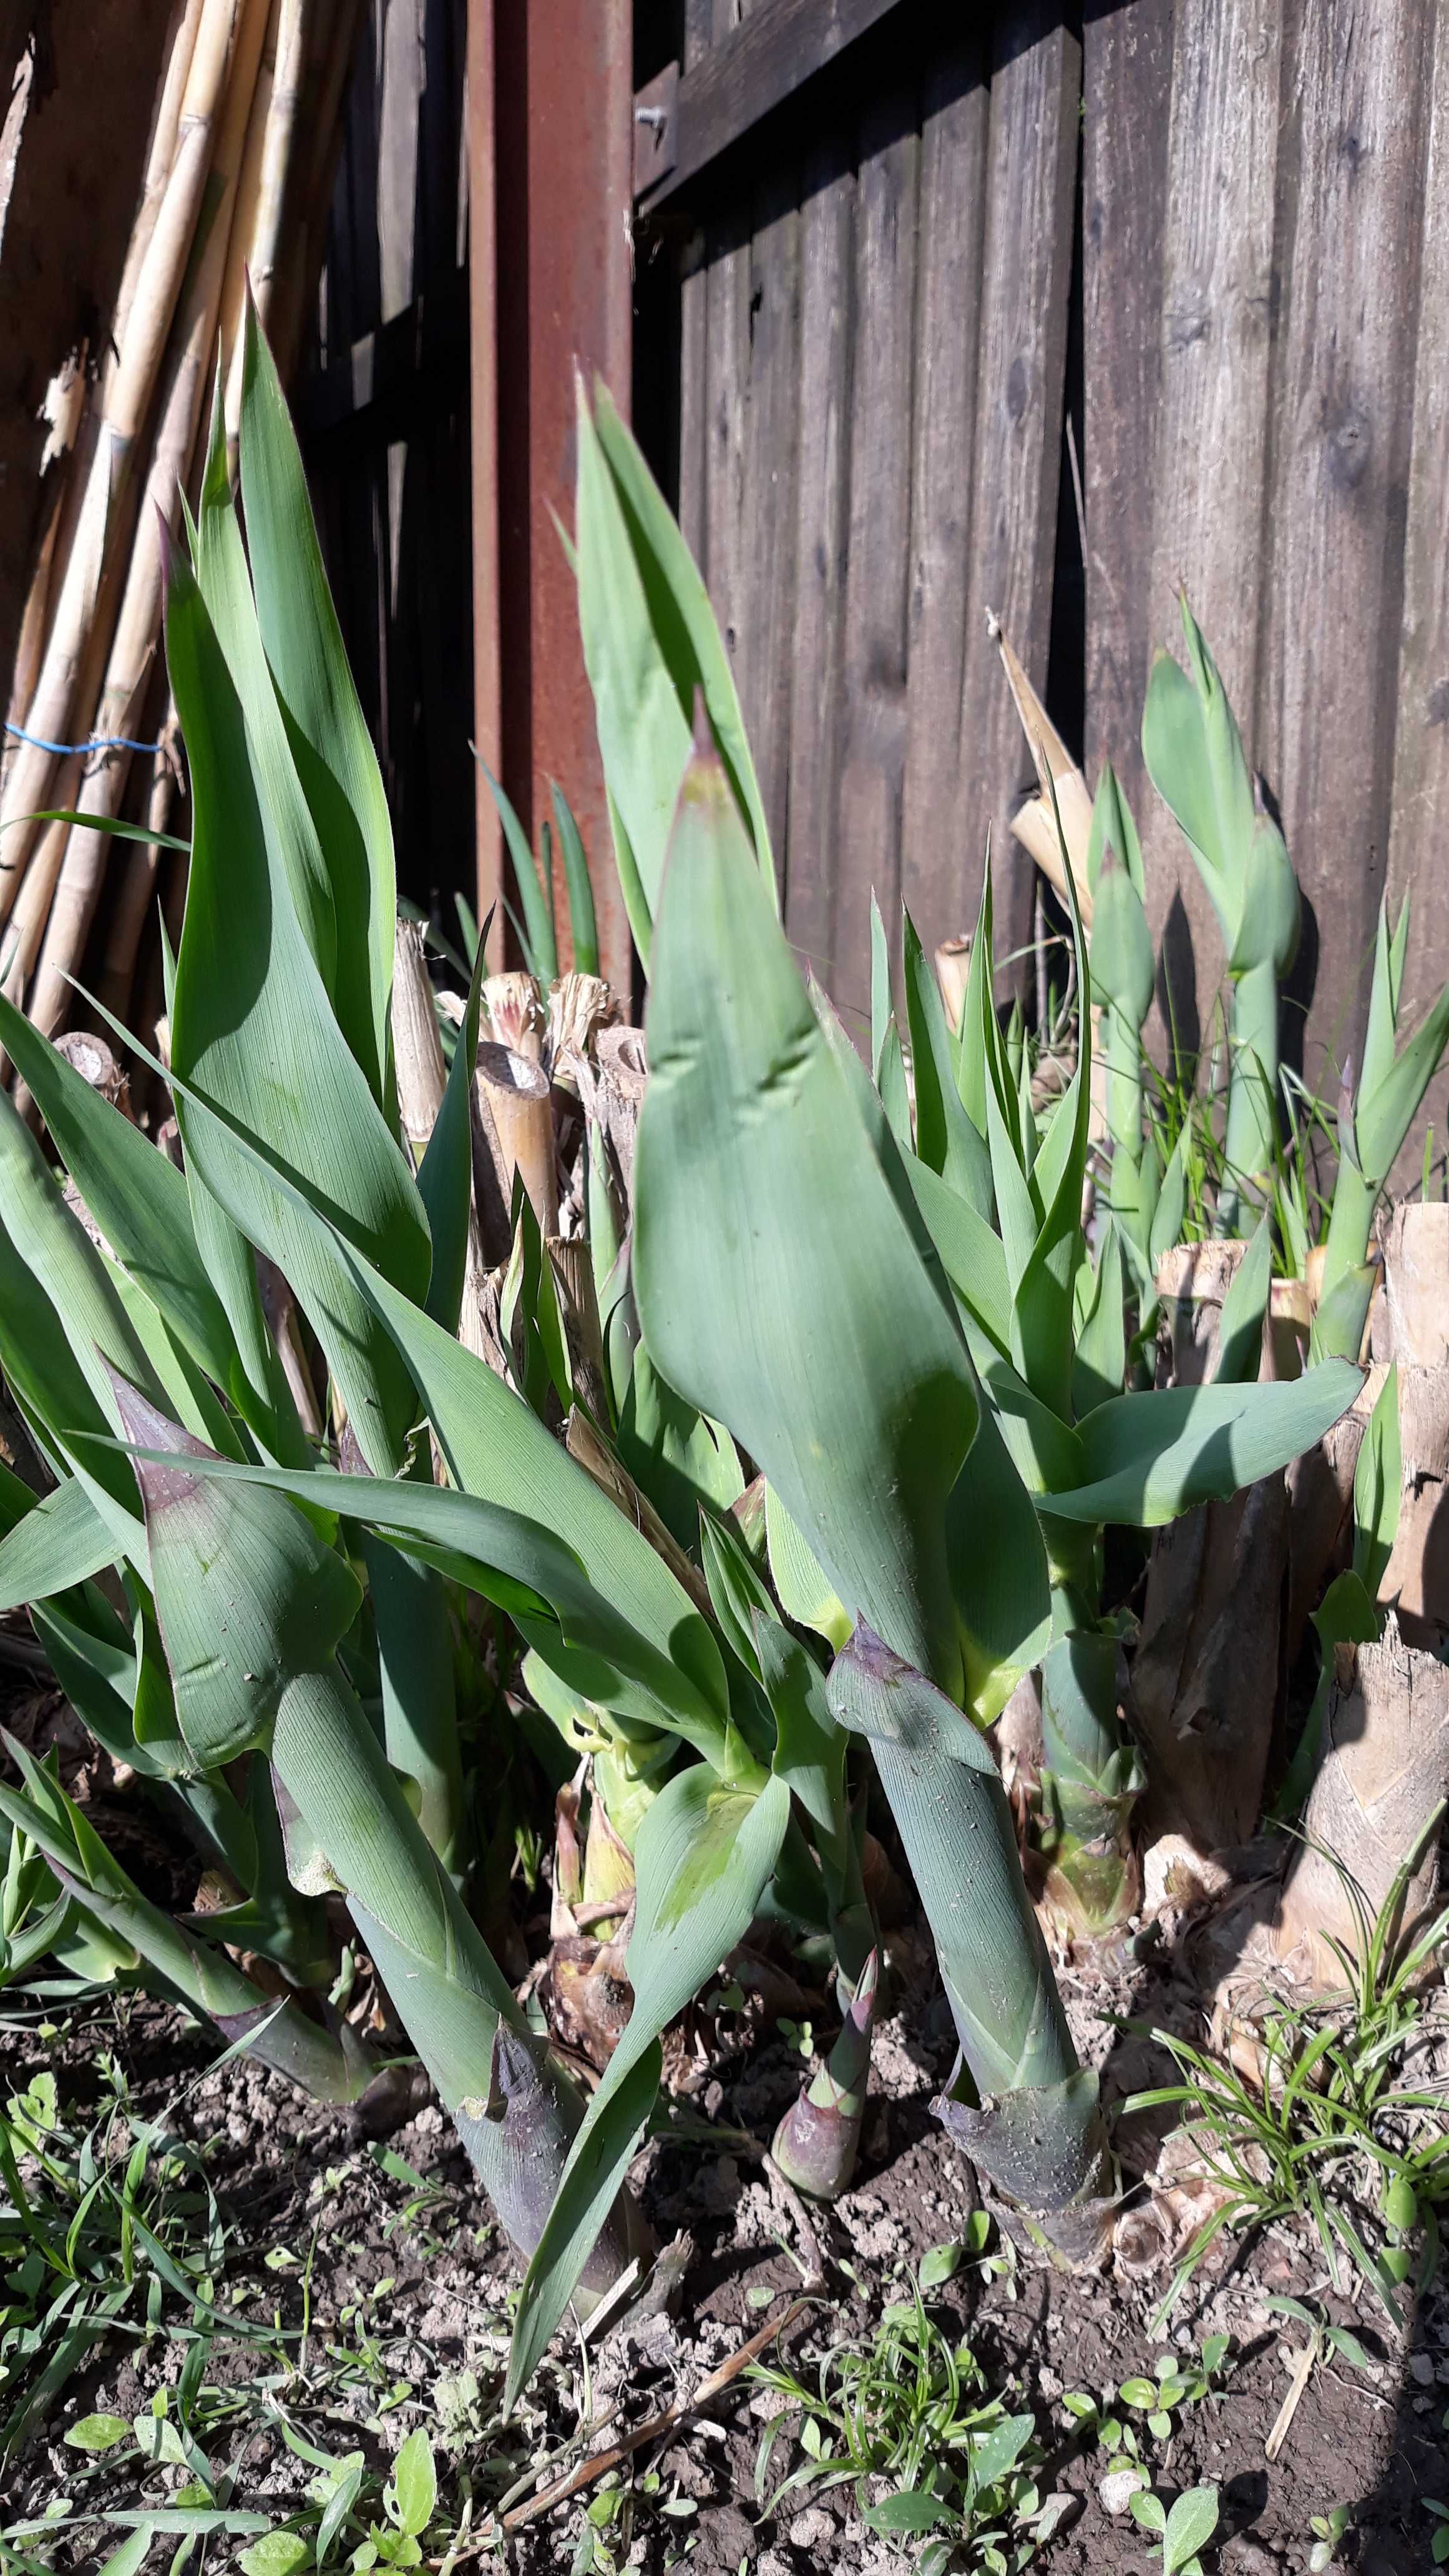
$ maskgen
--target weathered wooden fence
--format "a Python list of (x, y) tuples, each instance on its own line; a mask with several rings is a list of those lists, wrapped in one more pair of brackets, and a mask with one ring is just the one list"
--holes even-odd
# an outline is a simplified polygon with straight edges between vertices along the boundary
[(433, 893), (472, 888), (474, 836), (471, 555), (464, 0), (367, 0), (351, 88), (314, 340), (296, 401), (331, 579), (365, 709), (377, 741), (392, 807), (402, 890), (426, 908)]
[[(1449, 974), (1449, 79), (1449, 13), (1439, 0), (1099, 0), (1075, 12), (1042, 0), (947, 10), (906, 0), (635, 0), (634, 386), (638, 423), (704, 569), (733, 655), (781, 860), (790, 932), (848, 1009), (864, 1001), (870, 888), (890, 910), (904, 894), (929, 940), (969, 925), (989, 826), (999, 862), (1002, 945), (1020, 948), (1032, 930), (1032, 875), (1006, 828), (1028, 768), (985, 623), (995, 608), (1068, 736), (1118, 762), (1143, 827), (1169, 1007), (1182, 1038), (1206, 1029), (1223, 961), (1200, 883), (1142, 774), (1137, 733), (1151, 650), (1177, 639), (1175, 585), (1186, 582), (1285, 828), (1307, 901), (1284, 1044), (1312, 1082), (1331, 1084), (1361, 1043), (1365, 958), (1380, 892), (1414, 892), (1410, 1003)], [(466, 591), (457, 165), (460, 0), (374, 0), (334, 238), (313, 454), (354, 647), (387, 747), (411, 885), (465, 878)], [(573, 0), (528, 0), (529, 81), (575, 43)], [(380, 397), (389, 332), (404, 335), (391, 411)], [(392, 279), (381, 246), (393, 221), (413, 266)], [(399, 133), (406, 188), (371, 176)], [(494, 26), (497, 0), (469, 0), (469, 30)], [(379, 370), (357, 411), (358, 342)]]

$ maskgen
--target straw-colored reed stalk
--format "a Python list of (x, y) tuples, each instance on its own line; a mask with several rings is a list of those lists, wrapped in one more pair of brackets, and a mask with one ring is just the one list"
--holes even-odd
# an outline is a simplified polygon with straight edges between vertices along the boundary
[[(229, 261), (240, 180), (252, 130), (266, 124), (261, 70), (264, 47), (283, 0), (245, 0), (213, 154), (210, 217), (203, 250), (193, 265), (175, 321), (143, 504), (92, 732), (101, 739), (127, 733), (137, 720), (159, 634), (162, 605), (162, 565), (156, 518), (176, 525), (181, 489), (196, 443), (223, 285)], [(55, 873), (41, 865), (51, 839), (34, 855), (16, 901), (5, 988), (16, 1000), (35, 967), (28, 1015), (49, 1034), (67, 1007), (69, 983), (89, 929), (109, 849), (109, 834), (76, 826), (68, 832)], [(129, 774), (133, 754), (119, 746), (102, 755), (83, 783), (78, 810), (105, 819), (117, 815)]]
[[(233, 52), (251, 13), (251, 0), (202, 0), (177, 111), (176, 141), (170, 169), (123, 288), (113, 331), (116, 353), (101, 387), (99, 427), (78, 521), (38, 679), (26, 715), (24, 731), (37, 739), (21, 744), (0, 798), (0, 827), (7, 829), (6, 868), (0, 876), (0, 920), (11, 913), (39, 827), (28, 818), (46, 803), (58, 757), (41, 743), (67, 739), (79, 699), (78, 687), (97, 628), (97, 610), (134, 521), (136, 446), (149, 413), (202, 209), (217, 122)], [(183, 17), (176, 41), (180, 44), (189, 21)], [(103, 634), (99, 659), (104, 666), (107, 637)]]
[(400, 1124), (416, 1165), (421, 1163), (442, 1105), (447, 1079), (432, 990), (423, 954), (423, 926), (414, 920), (397, 919), (391, 1018)]

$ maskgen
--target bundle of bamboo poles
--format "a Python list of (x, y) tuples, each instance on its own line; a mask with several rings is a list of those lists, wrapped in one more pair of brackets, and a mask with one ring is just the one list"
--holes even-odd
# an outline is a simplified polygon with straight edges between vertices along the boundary
[(137, 762), (150, 761), (149, 791), (136, 800), (152, 830), (167, 826), (176, 774), (168, 700), (159, 651), (163, 583), (158, 515), (178, 529), (183, 490), (195, 491), (204, 457), (210, 388), (219, 353), (232, 453), (241, 396), (241, 328), (248, 282), (286, 375), (295, 362), (322, 252), (346, 80), (360, 17), (360, 0), (178, 0), (168, 31), (141, 192), (108, 340), (49, 504), (13, 676), (0, 785), (0, 988), (50, 1034), (61, 1025), (103, 887), (109, 895), (101, 990), (112, 1009), (127, 1011), (157, 880), (157, 849), (75, 822), (38, 820), (45, 809), (69, 809), (102, 823), (119, 815)]

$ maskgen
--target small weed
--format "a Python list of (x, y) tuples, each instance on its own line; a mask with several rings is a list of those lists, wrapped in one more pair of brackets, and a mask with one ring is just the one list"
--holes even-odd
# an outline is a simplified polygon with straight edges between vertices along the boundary
[(1349, 1878), (1362, 1933), (1356, 1954), (1339, 1947), (1349, 2002), (1328, 2008), (1279, 2002), (1265, 2013), (1257, 2033), (1262, 2064), (1256, 2081), (1179, 2036), (1158, 2030), (1152, 2034), (1175, 2060), (1182, 2081), (1132, 2096), (1125, 2112), (1171, 2105), (1197, 2134), (1225, 2195), (1222, 2204), (1189, 2243), (1158, 2312), (1159, 2325), (1215, 2238), (1226, 2229), (1252, 2232), (1289, 2217), (1304, 2217), (1315, 2227), (1334, 2288), (1341, 2287), (1340, 2259), (1346, 2255), (1398, 2325), (1403, 2320), (1395, 2293), (1411, 2271), (1411, 2237), (1424, 2230), (1419, 2287), (1433, 2277), (1439, 2250), (1438, 2208), (1449, 2200), (1449, 2151), (1443, 2083), (1405, 2081), (1413, 2060), (1432, 2040), (1419, 1983), (1449, 1933), (1449, 1909), (1394, 1954), (1406, 1869), (1374, 1921)]
[(1168, 2510), (1150, 2489), (1139, 2490), (1129, 2501), (1133, 2518), (1159, 2541), (1162, 2576), (1204, 2576), (1199, 2553), (1213, 2537), (1219, 2520), (1219, 2490), (1215, 2487), (1197, 2487), (1180, 2494)]
[(1207, 2336), (1196, 2361), (1169, 2349), (1155, 2356), (1152, 2375), (1133, 2375), (1097, 2399), (1083, 2391), (1068, 2391), (1061, 2402), (1084, 2438), (1092, 2438), (1124, 2462), (1140, 2460), (1143, 2448), (1135, 2425), (1141, 2421), (1156, 2442), (1169, 2442), (1176, 2428), (1174, 2418), (1179, 2410), (1217, 2395), (1216, 2383), (1223, 2374), (1230, 2348), (1227, 2336)]
[(1327, 2515), (1315, 2515), (1310, 2518), (1310, 2530), (1314, 2536), (1308, 2559), (1310, 2576), (1319, 2576), (1334, 2563), (1338, 2548), (1349, 2526), (1350, 2510), (1347, 2505), (1340, 2504), (1333, 2507)]
[[(957, 2266), (959, 2247), (936, 2248), (909, 2283), (909, 2296), (888, 2304), (870, 2341), (841, 2339), (821, 2359), (813, 2387), (788, 2367), (757, 2364), (749, 2375), (787, 2401), (762, 2434), (756, 2466), (756, 2491), (769, 2513), (790, 2493), (851, 2483), (863, 2521), (879, 2534), (922, 2541), (921, 2576), (959, 2566), (1004, 2576), (1024, 2566), (1067, 2509), (1066, 2497), (1041, 2495), (1036, 2476), (1044, 2461), (1031, 2413), (1010, 2413), (1002, 2398), (990, 2392), (976, 2355), (939, 2326), (924, 2304), (922, 2289), (939, 2285)], [(768, 2494), (769, 2464), (781, 2435), (792, 2423), (804, 2459)], [(871, 2501), (871, 2488), (884, 2481), (887, 2492)]]
[(1426, 2512), (1434, 2519), (1435, 2526), (1430, 2543), (1431, 2563), (1436, 2566), (1449, 2564), (1449, 2506), (1437, 2499), (1425, 2497), (1423, 2501)]
[(224, 2259), (223, 2223), (200, 2153), (136, 2112), (115, 2057), (103, 2051), (96, 2061), (105, 2094), (101, 2114), (81, 2133), (62, 2115), (53, 2074), (41, 2070), (0, 2108), (0, 2395), (7, 2409), (0, 2431), (0, 2455), (13, 2449), (38, 2411), (53, 2404), (81, 2362), (105, 2333), (207, 2335), (218, 2320), (213, 2304)]

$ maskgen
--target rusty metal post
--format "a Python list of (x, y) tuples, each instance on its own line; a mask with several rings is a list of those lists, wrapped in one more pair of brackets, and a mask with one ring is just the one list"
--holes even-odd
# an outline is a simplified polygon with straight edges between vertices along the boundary
[[(474, 706), (474, 740), (478, 751), (497, 775), (501, 765), (497, 417), (497, 262), (494, 31), (494, 0), (467, 0), (467, 175), (468, 179)], [(479, 925), (496, 906), (489, 946), (493, 967), (503, 963), (502, 840), (495, 807), (481, 774), (476, 779), (476, 906)]]
[[(616, 884), (591, 699), (579, 644), (574, 586), (554, 520), (572, 527), (575, 460), (575, 366), (604, 378), (627, 416), (631, 377), (632, 0), (470, 0), (470, 220), (473, 225), (475, 594), (478, 616), (479, 748), (497, 742), (503, 780), (535, 845), (556, 778), (578, 819), (591, 864), (604, 973), (627, 994), (631, 949)], [(501, 861), (481, 779), (478, 893), (485, 906), (499, 887)], [(489, 191), (494, 232), (488, 280), (480, 280), (479, 195)], [(478, 523), (488, 509), (491, 482), (494, 517), (479, 546)], [(479, 348), (492, 296), (491, 349)], [(496, 642), (491, 666), (485, 637), (490, 617)], [(559, 884), (560, 948), (567, 910)]]

